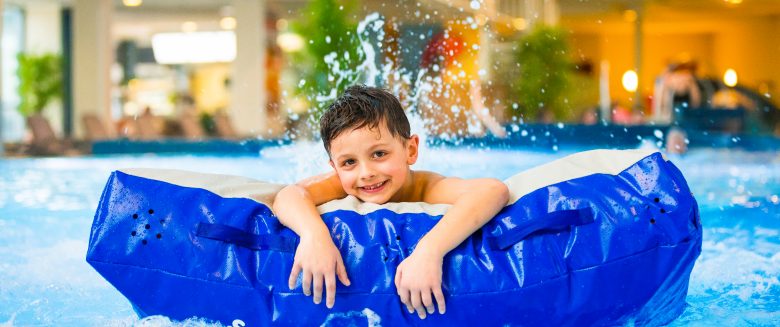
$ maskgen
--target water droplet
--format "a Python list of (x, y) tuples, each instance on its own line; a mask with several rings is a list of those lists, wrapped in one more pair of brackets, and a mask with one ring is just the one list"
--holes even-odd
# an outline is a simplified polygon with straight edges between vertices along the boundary
[(654, 136), (659, 139), (662, 139), (664, 135), (664, 134), (661, 130), (657, 129), (655, 130), (654, 131)]

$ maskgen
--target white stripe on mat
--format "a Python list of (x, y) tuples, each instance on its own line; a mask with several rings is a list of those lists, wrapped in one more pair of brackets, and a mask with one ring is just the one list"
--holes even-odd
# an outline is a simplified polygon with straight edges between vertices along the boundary
[[(644, 149), (636, 150), (595, 150), (580, 152), (530, 169), (517, 174), (504, 181), (510, 189), (510, 203), (514, 203), (521, 197), (533, 191), (549, 185), (594, 174), (617, 174), (657, 151)], [(261, 182), (250, 178), (228, 175), (224, 175), (165, 169), (126, 169), (121, 171), (127, 174), (187, 187), (204, 189), (226, 198), (249, 198), (271, 207), (275, 195), (284, 185)], [(443, 204), (431, 204), (420, 202), (388, 203), (381, 205), (370, 203), (363, 203), (351, 195), (343, 199), (335, 200), (319, 206), (318, 210), (321, 214), (338, 210), (351, 210), (363, 215), (381, 209), (387, 209), (397, 213), (424, 213), (435, 216), (444, 215), (451, 205)]]

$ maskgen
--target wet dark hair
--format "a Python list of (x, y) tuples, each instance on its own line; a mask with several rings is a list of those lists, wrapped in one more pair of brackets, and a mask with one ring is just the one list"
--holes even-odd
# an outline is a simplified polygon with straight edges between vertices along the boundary
[(378, 127), (381, 122), (385, 123), (390, 133), (394, 137), (400, 136), (404, 140), (408, 140), (410, 136), (410, 125), (405, 113), (397, 97), (385, 89), (360, 85), (355, 85), (346, 89), (344, 93), (331, 104), (320, 119), (320, 132), (325, 149), (330, 155), (330, 145), (335, 138), (344, 131), (357, 129), (367, 126), (372, 129)]

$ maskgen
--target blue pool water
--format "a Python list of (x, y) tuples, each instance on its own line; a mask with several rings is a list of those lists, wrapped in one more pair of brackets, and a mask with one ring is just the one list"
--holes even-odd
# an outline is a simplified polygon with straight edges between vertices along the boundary
[[(264, 149), (257, 157), (165, 156), (23, 159), (0, 159), (0, 258), (0, 326), (180, 326), (209, 325), (196, 319), (181, 323), (174, 323), (161, 316), (138, 320), (127, 301), (87, 265), (84, 258), (93, 214), (106, 179), (112, 170), (130, 167), (175, 168), (246, 176), (267, 181), (286, 183), (329, 169), (320, 144), (299, 143), (294, 145)], [(692, 273), (688, 299), (689, 307), (672, 326), (780, 326), (780, 154), (775, 152), (748, 152), (717, 150), (696, 150), (683, 157), (670, 157), (684, 173), (699, 203), (704, 230), (703, 252)], [(493, 177), (504, 179), (518, 172), (572, 153), (567, 151), (548, 153), (513, 150), (483, 150), (456, 148), (425, 148), (415, 168), (435, 171), (461, 177)]]

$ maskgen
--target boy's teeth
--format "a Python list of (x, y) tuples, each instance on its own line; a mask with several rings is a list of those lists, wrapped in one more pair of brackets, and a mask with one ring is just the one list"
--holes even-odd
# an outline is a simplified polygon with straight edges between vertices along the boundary
[(384, 182), (379, 182), (381, 183), (373, 184), (375, 185), (365, 186), (363, 187), (364, 189), (371, 190), (375, 189), (381, 186)]

